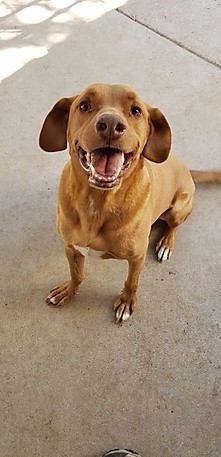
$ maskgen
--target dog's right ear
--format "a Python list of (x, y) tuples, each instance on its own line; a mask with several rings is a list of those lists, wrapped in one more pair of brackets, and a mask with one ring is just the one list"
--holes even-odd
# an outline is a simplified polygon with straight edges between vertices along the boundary
[(58, 101), (54, 106), (45, 119), (40, 133), (39, 140), (39, 144), (42, 149), (48, 152), (63, 151), (67, 146), (67, 127), (69, 115), (70, 108), (77, 95), (69, 98), (63, 98)]

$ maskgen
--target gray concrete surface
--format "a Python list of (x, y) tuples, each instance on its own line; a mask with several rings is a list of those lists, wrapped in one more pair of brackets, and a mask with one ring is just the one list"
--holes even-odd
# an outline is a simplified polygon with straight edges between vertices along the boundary
[[(112, 303), (122, 286), (126, 271), (126, 263), (114, 261), (88, 261), (87, 278), (79, 294), (71, 304), (61, 309), (48, 307), (44, 301), (51, 286), (67, 277), (68, 271), (61, 242), (55, 231), (55, 213), (57, 188), (62, 167), (68, 159), (68, 153), (46, 155), (38, 148), (37, 139), (40, 126), (47, 111), (58, 98), (75, 93), (91, 82), (98, 81), (129, 83), (150, 103), (161, 108), (167, 116), (173, 129), (173, 148), (191, 168), (221, 168), (220, 145), (221, 123), (221, 75), (218, 67), (195, 55), (197, 38), (194, 31), (189, 42), (186, 37), (186, 24), (184, 20), (182, 35), (183, 44), (193, 49), (191, 53), (110, 7), (119, 5), (122, 11), (135, 12), (139, 20), (151, 16), (159, 31), (165, 33), (162, 11), (146, 1), (106, 2), (13, 1), (2, 1), (0, 71), (2, 76), (0, 121), (1, 129), (1, 237), (0, 241), (1, 263), (1, 457), (98, 457), (108, 448), (127, 446), (138, 451), (145, 457), (219, 457), (221, 444), (220, 426), (221, 422), (220, 295), (220, 190), (216, 185), (198, 187), (194, 212), (178, 234), (175, 251), (169, 262), (162, 265), (156, 262), (153, 248), (161, 227), (154, 228), (149, 252), (140, 287), (138, 312), (124, 327), (118, 328), (114, 323)], [(186, 17), (186, 4), (180, 2), (181, 13), (177, 14), (177, 6), (170, 1), (171, 20), (167, 25), (168, 34), (181, 41), (180, 17)], [(200, 42), (200, 54), (215, 61), (219, 55), (218, 42), (208, 35), (208, 39)], [(205, 34), (204, 22), (205, 10), (190, 3), (188, 10), (201, 37)], [(76, 6), (93, 8), (93, 20), (83, 20)], [(208, 15), (207, 32), (215, 28), (212, 17)], [(213, 6), (219, 15), (220, 2), (207, 2)], [(111, 10), (101, 15), (104, 8)]]
[(168, 39), (183, 47), (218, 66), (221, 67), (221, 44), (220, 35), (221, 13), (221, 5), (220, 1), (214, 0), (186, 0), (185, 3), (181, 1), (176, 2), (173, 0), (157, 0), (153, 2), (149, 2), (129, 0), (121, 9), (125, 14), (149, 28), (164, 36)]

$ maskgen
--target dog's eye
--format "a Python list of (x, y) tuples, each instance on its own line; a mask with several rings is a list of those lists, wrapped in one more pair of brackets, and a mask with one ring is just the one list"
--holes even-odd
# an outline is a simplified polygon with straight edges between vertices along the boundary
[(134, 106), (130, 109), (132, 110), (130, 111), (133, 116), (140, 116), (142, 113), (142, 111), (140, 107), (138, 106)]
[(90, 103), (86, 101), (82, 101), (79, 105), (79, 109), (82, 111), (86, 112), (90, 110), (91, 108)]

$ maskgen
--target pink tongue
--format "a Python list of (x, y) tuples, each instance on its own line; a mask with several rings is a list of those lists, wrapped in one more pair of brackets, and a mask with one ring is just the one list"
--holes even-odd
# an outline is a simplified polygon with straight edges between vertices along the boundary
[(112, 152), (108, 153), (101, 150), (96, 150), (91, 153), (91, 162), (96, 171), (99, 175), (106, 176), (113, 176), (122, 164), (122, 154), (117, 152)]

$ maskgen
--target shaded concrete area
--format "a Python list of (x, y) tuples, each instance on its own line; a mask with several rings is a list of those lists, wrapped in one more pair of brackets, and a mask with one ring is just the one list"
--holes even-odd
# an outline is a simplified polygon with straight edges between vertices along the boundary
[(221, 6), (220, 2), (215, 0), (198, 0), (196, 1), (186, 0), (185, 5), (181, 2), (158, 0), (145, 5), (144, 2), (137, 2), (130, 0), (120, 10), (134, 20), (139, 22), (182, 47), (198, 55), (202, 58), (211, 62), (220, 67), (221, 67), (221, 47), (220, 38)]
[[(62, 244), (55, 230), (56, 195), (61, 171), (68, 158), (68, 153), (44, 154), (38, 147), (38, 133), (44, 117), (55, 101), (65, 95), (72, 95), (94, 81), (129, 83), (151, 104), (159, 107), (166, 115), (173, 129), (173, 150), (182, 157), (190, 168), (221, 168), (220, 144), (221, 128), (221, 76), (219, 68), (194, 55), (196, 45), (182, 37), (183, 43), (192, 47), (192, 54), (116, 10), (112, 10), (92, 20), (74, 19), (70, 10), (77, 2), (67, 2), (63, 12), (56, 1), (50, 2), (2, 2), (11, 11), (2, 18), (1, 27), (12, 37), (2, 41), (2, 71), (0, 120), (1, 130), (1, 220), (0, 224), (1, 280), (1, 457), (8, 457), (97, 457), (112, 447), (127, 447), (137, 450), (145, 457), (219, 457), (221, 444), (220, 431), (221, 416), (220, 301), (220, 189), (214, 185), (197, 187), (194, 212), (178, 233), (175, 252), (169, 262), (162, 265), (156, 262), (154, 247), (162, 229), (158, 224), (154, 227), (139, 293), (139, 309), (131, 320), (121, 328), (115, 326), (112, 305), (124, 282), (127, 266), (125, 262), (88, 260), (87, 265), (87, 278), (73, 302), (62, 309), (46, 306), (45, 299), (50, 289), (69, 275)], [(31, 5), (52, 11), (48, 18), (22, 21), (16, 14)], [(132, 16), (135, 10), (139, 20), (148, 16), (148, 2), (134, 0), (118, 6)], [(219, 54), (217, 41), (208, 39), (200, 44), (202, 55), (216, 59)], [(190, 11), (203, 37), (204, 29), (200, 14), (206, 13), (202, 7)], [(169, 32), (180, 40), (180, 24), (175, 11), (171, 8), (170, 14), (175, 14)], [(164, 22), (159, 14), (158, 29), (164, 34)], [(53, 21), (62, 13), (67, 15), (59, 22)], [(211, 18), (210, 27), (219, 36)]]

